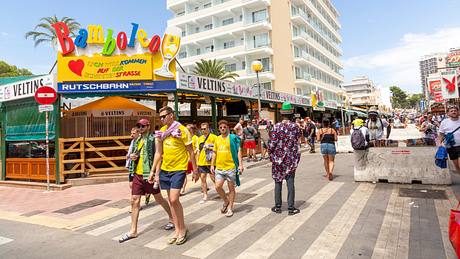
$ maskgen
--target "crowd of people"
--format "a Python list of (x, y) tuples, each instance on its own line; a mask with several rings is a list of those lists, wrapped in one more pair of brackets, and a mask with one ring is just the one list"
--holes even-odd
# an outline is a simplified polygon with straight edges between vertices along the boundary
[[(276, 124), (269, 120), (244, 120), (242, 117), (236, 125), (231, 127), (227, 120), (218, 121), (218, 132), (213, 132), (209, 123), (203, 122), (197, 127), (193, 124), (183, 125), (175, 120), (174, 111), (169, 107), (164, 107), (158, 111), (162, 126), (159, 130), (152, 132), (150, 122), (146, 119), (140, 119), (131, 132), (132, 141), (128, 151), (126, 165), (128, 169), (131, 192), (131, 230), (120, 237), (120, 243), (136, 237), (141, 200), (143, 194), (147, 205), (152, 195), (168, 216), (168, 222), (162, 227), (166, 230), (174, 230), (174, 236), (166, 240), (168, 244), (182, 245), (187, 241), (189, 234), (185, 224), (183, 208), (179, 198), (186, 193), (187, 175), (191, 175), (193, 181), (200, 181), (202, 197), (198, 204), (207, 203), (209, 187), (207, 180), (209, 176), (215, 190), (223, 202), (221, 207), (217, 208), (225, 217), (232, 217), (234, 213), (235, 200), (237, 193), (235, 188), (241, 184), (240, 177), (244, 170), (243, 153), (247, 156), (246, 162), (269, 159), (272, 164), (272, 178), (274, 182), (274, 213), (281, 213), (282, 182), (287, 182), (287, 192), (288, 215), (294, 215), (301, 211), (295, 207), (295, 175), (300, 159), (300, 150), (302, 145), (308, 147), (311, 153), (315, 153), (315, 142), (320, 144), (320, 151), (324, 161), (325, 177), (330, 182), (334, 177), (336, 146), (340, 132), (339, 122), (333, 118), (324, 119), (320, 125), (309, 118), (294, 118), (293, 109), (289, 103), (284, 103), (281, 110), (282, 120)], [(374, 109), (370, 109), (366, 120), (359, 118), (354, 119), (350, 130), (352, 147), (358, 157), (356, 167), (363, 166), (370, 146), (377, 147), (386, 146), (397, 117), (387, 118)], [(457, 160), (460, 156), (460, 120), (458, 120), (458, 108), (454, 106), (448, 109), (448, 118), (440, 122), (428, 113), (419, 118), (419, 130), (423, 132), (425, 142), (430, 145), (444, 145), (445, 140), (450, 140), (446, 150), (460, 173), (460, 164)], [(260, 158), (257, 157), (256, 150), (260, 144)], [(167, 198), (163, 197), (161, 190), (166, 192)]]

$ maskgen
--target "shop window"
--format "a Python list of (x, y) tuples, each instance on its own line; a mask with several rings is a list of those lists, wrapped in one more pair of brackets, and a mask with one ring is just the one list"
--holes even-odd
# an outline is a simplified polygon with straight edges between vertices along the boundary
[(261, 83), (261, 87), (264, 89), (268, 90), (272, 90), (272, 83), (270, 82), (264, 82), (266, 83)]
[[(46, 146), (45, 141), (23, 141), (19, 142), (7, 142), (7, 158), (46, 158)], [(54, 157), (54, 142), (49, 142), (49, 150), (50, 158)]]

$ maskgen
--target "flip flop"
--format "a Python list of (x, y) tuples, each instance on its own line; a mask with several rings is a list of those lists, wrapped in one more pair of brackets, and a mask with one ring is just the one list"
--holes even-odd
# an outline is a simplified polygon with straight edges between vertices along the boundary
[(175, 226), (172, 222), (168, 222), (164, 227), (165, 230), (171, 230), (175, 228)]
[(187, 229), (183, 237), (178, 237), (176, 241), (176, 245), (181, 245), (185, 243), (186, 241), (187, 243), (187, 238), (189, 233)]
[(178, 238), (176, 237), (174, 237), (167, 240), (168, 245), (169, 244), (173, 244), (176, 243), (176, 242)]
[(229, 203), (226, 204), (224, 203), (222, 208), (221, 211), (222, 214), (226, 213), (229, 205)]
[(122, 243), (135, 238), (138, 236), (131, 236), (130, 234), (126, 233), (122, 235), (118, 241), (120, 242), (118, 243)]

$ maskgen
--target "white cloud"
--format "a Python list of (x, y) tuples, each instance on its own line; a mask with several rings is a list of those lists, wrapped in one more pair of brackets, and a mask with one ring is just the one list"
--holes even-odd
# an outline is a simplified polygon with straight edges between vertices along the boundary
[(1, 31), (3, 32), (0, 32), (0, 35), (5, 37), (10, 35), (8, 34), (10, 33), (5, 32)]
[(373, 53), (349, 58), (344, 61), (344, 70), (347, 80), (351, 80), (354, 76), (363, 75), (367, 75), (374, 81), (386, 87), (396, 85), (412, 93), (421, 92), (419, 64), (420, 58), (429, 54), (441, 52), (448, 52), (451, 47), (459, 47), (460, 43), (460, 27), (446, 28), (440, 29), (431, 34), (424, 33), (420, 34), (407, 33), (400, 40), (396, 46)]

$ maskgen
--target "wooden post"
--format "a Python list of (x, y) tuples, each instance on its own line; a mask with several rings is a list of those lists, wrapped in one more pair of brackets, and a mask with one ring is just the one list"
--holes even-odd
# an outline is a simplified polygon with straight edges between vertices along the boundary
[(1, 174), (0, 179), (5, 181), (6, 177), (6, 140), (5, 142), (6, 134), (6, 109), (4, 105), (5, 104), (0, 103), (0, 115), (1, 113), (0, 122), (1, 126), (0, 139), (0, 149), (1, 170)]
[[(54, 141), (55, 151), (54, 157), (55, 157), (55, 171), (56, 177), (55, 175), (56, 182), (55, 180), (56, 185), (61, 183), (60, 175), (60, 171), (64, 169), (60, 167), (60, 148), (59, 142), (61, 127), (60, 128), (61, 118), (60, 119), (61, 112), (60, 108), (61, 104), (60, 96), (59, 94), (56, 103), (55, 101), (53, 113), (55, 121), (54, 131), (55, 133)], [(61, 180), (64, 182), (64, 179)]]
[(177, 90), (174, 94), (174, 103), (175, 117), (176, 121), (179, 121), (180, 120), (179, 117), (180, 116), (179, 111), (179, 104)]
[(212, 97), (210, 97), (211, 101), (211, 105), (212, 119), (212, 125), (214, 129), (217, 129), (217, 113), (215, 97), (210, 96)]

